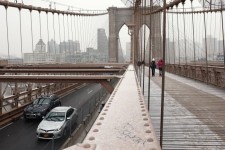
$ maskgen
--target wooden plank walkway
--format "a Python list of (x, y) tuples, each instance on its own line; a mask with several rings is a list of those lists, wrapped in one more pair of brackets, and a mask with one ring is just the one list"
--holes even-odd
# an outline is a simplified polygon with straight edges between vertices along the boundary
[[(219, 150), (225, 149), (225, 129), (224, 131), (225, 123), (225, 90), (196, 81), (178, 76), (172, 74), (166, 73), (165, 88), (165, 97), (164, 120), (164, 129), (163, 148), (164, 150), (169, 149), (173, 150), (177, 149), (181, 150), (202, 149), (215, 149)], [(154, 77), (151, 77), (150, 86), (150, 112), (153, 125), (159, 139), (160, 121), (161, 90), (161, 77), (157, 76), (158, 74)], [(148, 82), (148, 78), (146, 75), (145, 82), (145, 100), (147, 104)], [(149, 72), (146, 70), (146, 74)]]

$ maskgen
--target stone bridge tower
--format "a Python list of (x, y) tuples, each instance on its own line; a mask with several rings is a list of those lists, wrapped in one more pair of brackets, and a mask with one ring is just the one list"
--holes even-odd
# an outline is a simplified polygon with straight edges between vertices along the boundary
[[(161, 37), (161, 33), (160, 29), (161, 25), (161, 19), (160, 14), (153, 14), (151, 17), (152, 23), (150, 20), (150, 16), (148, 15), (142, 15), (146, 17), (145, 18), (142, 22), (138, 22), (138, 23), (134, 21), (135, 19), (134, 12), (134, 8), (124, 8), (110, 7), (109, 9), (108, 7), (109, 19), (109, 62), (113, 63), (117, 63), (118, 61), (118, 45), (119, 33), (122, 26), (126, 24), (129, 29), (133, 28), (137, 31), (139, 31), (142, 26), (142, 25), (146, 25), (150, 30), (150, 34), (152, 33), (151, 38), (152, 36), (151, 44), (147, 44), (151, 46), (152, 50), (152, 57), (157, 58), (161, 57), (162, 51), (162, 46), (160, 46)], [(137, 42), (139, 37), (138, 36), (137, 39), (133, 39), (137, 37), (131, 35), (131, 60), (133, 59), (134, 51), (138, 51), (137, 48), (139, 46), (134, 46), (134, 41), (137, 40)], [(146, 49), (147, 52), (150, 49)], [(154, 9), (158, 8), (159, 7), (155, 7)]]

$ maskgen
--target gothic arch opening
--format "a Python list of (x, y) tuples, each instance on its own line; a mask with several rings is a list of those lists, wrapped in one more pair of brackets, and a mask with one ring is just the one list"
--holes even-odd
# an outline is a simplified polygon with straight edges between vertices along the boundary
[(153, 53), (149, 53), (151, 46), (152, 48), (152, 44), (150, 44), (150, 42), (152, 43), (150, 39), (150, 31), (149, 27), (145, 24), (144, 24), (140, 27), (139, 32), (139, 41), (140, 57), (141, 57), (140, 60), (145, 60), (146, 64), (147, 63), (149, 62), (149, 58), (153, 55), (148, 55), (151, 54)]
[(119, 31), (118, 46), (118, 57), (119, 55), (118, 60), (120, 62), (130, 62), (131, 46), (131, 38), (129, 34), (128, 33), (129, 29), (128, 31), (128, 26), (125, 24), (123, 24), (120, 29)]

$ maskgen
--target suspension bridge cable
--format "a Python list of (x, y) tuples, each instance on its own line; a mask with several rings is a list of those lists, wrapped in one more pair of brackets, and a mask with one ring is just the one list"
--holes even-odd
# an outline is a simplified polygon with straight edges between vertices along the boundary
[(32, 18), (32, 10), (30, 10), (30, 16), (31, 28), (31, 32), (32, 46), (33, 60), (33, 64), (34, 62), (34, 46), (32, 45), (34, 45), (33, 41), (34, 43), (33, 36), (33, 25), (32, 21), (33, 23)]
[[(40, 39), (42, 39), (42, 34), (41, 21), (40, 11), (38, 11), (39, 13), (39, 29)], [(41, 45), (41, 51), (42, 49), (42, 43)]]
[(66, 17), (67, 15), (67, 29), (68, 33), (67, 31), (68, 35), (67, 33), (68, 39), (68, 45), (69, 55), (68, 55), (70, 63), (71, 63), (71, 43), (70, 36), (69, 23), (69, 18), (68, 20), (69, 15), (67, 13)]
[[(144, 94), (144, 85), (145, 81), (144, 83), (145, 79), (145, 49), (146, 51), (145, 46), (145, 44), (146, 40), (145, 42), (146, 36), (145, 38), (146, 34), (146, 25), (145, 24), (146, 20), (146, 16), (145, 14), (144, 16), (142, 12), (143, 20), (144, 21), (142, 21), (144, 26), (144, 30), (143, 28), (144, 32), (143, 47), (143, 53), (142, 51), (143, 56), (142, 60), (143, 58), (142, 70), (143, 70), (142, 74), (142, 78), (143, 82), (142, 80), (143, 84), (142, 88), (143, 90), (143, 96)], [(146, 6), (146, 0), (144, 0), (143, 8), (143, 12), (145, 12)]]
[(74, 37), (73, 33), (74, 35), (73, 26), (73, 22), (72, 18), (74, 17), (70, 16), (70, 22), (71, 28), (72, 42), (71, 41), (72, 45), (73, 53), (72, 51), (73, 60), (73, 64), (74, 62), (74, 54), (75, 50), (74, 43)]
[(52, 13), (53, 19), (53, 33), (54, 39), (53, 43), (54, 49), (54, 56), (55, 54), (54, 58), (55, 62), (57, 62), (56, 57), (56, 42), (55, 29), (55, 13)]
[[(204, 24), (204, 28), (205, 40), (205, 52), (206, 60), (206, 64), (207, 74), (208, 72), (208, 57), (207, 44), (207, 39), (206, 38), (207, 34), (206, 30), (207, 30), (206, 24), (206, 20), (205, 13), (203, 13)], [(208, 74), (207, 76), (207, 85), (208, 83)]]
[[(49, 17), (48, 12), (46, 12), (47, 24), (47, 32), (48, 40), (49, 42)], [(49, 59), (48, 61), (50, 62), (50, 46), (48, 42), (48, 58), (49, 56), (48, 60)]]
[[(180, 43), (179, 30), (179, 18), (178, 20), (179, 16), (178, 18), (179, 14), (177, 13), (177, 23), (178, 37), (178, 50), (179, 56), (178, 54), (179, 61), (178, 59), (179, 65), (180, 67)], [(176, 5), (177, 12), (178, 12), (178, 5)]]
[(166, 42), (166, 47), (167, 51), (166, 49), (167, 54), (166, 52), (166, 58), (169, 58), (167, 59), (169, 60), (165, 59), (165, 64), (166, 62), (167, 61), (170, 65), (170, 55), (171, 51), (169, 43), (170, 41), (170, 35), (169, 30), (170, 32), (169, 27), (169, 15), (167, 12), (167, 23), (166, 21), (167, 27), (167, 34), (168, 38)]
[[(214, 12), (215, 16), (214, 17), (214, 37), (216, 37), (216, 23), (217, 17), (216, 12)], [(216, 50), (216, 38), (214, 38), (214, 50)], [(218, 46), (217, 49), (218, 51)], [(213, 60), (214, 60), (214, 59), (213, 58)]]
[(60, 18), (60, 14), (56, 14), (58, 15), (58, 19), (59, 33), (59, 45), (60, 43), (59, 47), (59, 51), (60, 55), (62, 52), (61, 45), (62, 47), (61, 43), (62, 45), (61, 40), (61, 31)]
[[(224, 61), (224, 67), (225, 65), (225, 41), (224, 37), (225, 39), (224, 34), (224, 25), (223, 18), (223, 14), (222, 9), (220, 13), (221, 13), (221, 15), (222, 29), (223, 45), (223, 49)], [(221, 4), (221, 8), (222, 8), (222, 2)]]
[(174, 57), (173, 55), (174, 59), (174, 66), (175, 64), (175, 54), (176, 56), (175, 51), (175, 46), (174, 33), (174, 18), (173, 17), (174, 15), (172, 13), (172, 25), (173, 39), (173, 53)]
[(22, 34), (22, 25), (21, 14), (21, 10), (19, 7), (18, 11), (19, 9), (19, 13), (20, 27), (20, 43), (21, 53), (21, 57), (23, 61), (23, 45), (22, 41), (23, 43)]
[[(184, 29), (184, 42), (185, 46), (184, 44), (185, 48), (185, 64), (187, 67), (187, 58), (186, 45), (186, 26), (185, 22), (186, 24), (185, 20), (184, 7), (184, 3), (182, 3), (183, 7), (183, 21), (184, 27), (183, 25)], [(186, 72), (185, 74), (187, 75)]]
[(7, 12), (8, 8), (8, 7), (5, 6), (6, 16), (6, 22), (7, 36), (7, 43), (8, 55), (8, 59), (10, 59), (10, 51), (9, 38), (9, 33), (8, 20), (8, 10)]
[(63, 27), (64, 31), (63, 29), (64, 33), (63, 31), (64, 35), (64, 43), (63, 41), (64, 45), (64, 50), (65, 60), (64, 60), (66, 63), (67, 59), (66, 60), (67, 53), (67, 49), (66, 51), (67, 48), (66, 41), (65, 37), (66, 39), (65, 35), (65, 31), (66, 33), (65, 28), (65, 16), (64, 18), (65, 15), (63, 13)]
[[(195, 42), (195, 34), (194, 21), (194, 16), (192, 12), (191, 16), (192, 14), (192, 33), (193, 37), (192, 35), (193, 42), (194, 56), (194, 62), (195, 68), (194, 79), (196, 79), (196, 76), (197, 72), (195, 71), (197, 71), (196, 67), (197, 69), (196, 64), (196, 55)], [(193, 12), (193, 0), (191, 0), (191, 8)]]
[[(152, 22), (152, 14), (149, 15), (150, 19), (150, 29), (149, 44), (149, 59), (148, 63), (149, 61), (148, 70), (149, 68), (148, 73), (148, 111), (150, 111), (150, 87), (151, 89), (150, 81), (151, 77), (150, 76), (150, 70), (151, 72), (150, 67), (152, 56), (152, 39), (153, 35)], [(153, 8), (153, 0), (150, 0), (150, 9), (152, 12)]]

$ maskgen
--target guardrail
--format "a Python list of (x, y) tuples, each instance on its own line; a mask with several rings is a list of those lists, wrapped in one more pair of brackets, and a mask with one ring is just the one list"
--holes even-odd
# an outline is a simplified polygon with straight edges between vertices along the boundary
[[(15, 120), (20, 117), (23, 113), (24, 108), (28, 105), (32, 103), (32, 101), (30, 101), (20, 106), (16, 105), (18, 106), (14, 108), (8, 112), (4, 113), (0, 115), (0, 127), (1, 127)], [(56, 94), (60, 97), (61, 97), (77, 89), (78, 88), (85, 86), (86, 84), (77, 83), (68, 86), (62, 89), (60, 89), (54, 92), (51, 93)], [(19, 101), (23, 101), (25, 102), (27, 98), (31, 95), (37, 97), (39, 89), (34, 89), (30, 91), (21, 92), (19, 95), (19, 97), (25, 95), (24, 99), (19, 100)], [(13, 95), (9, 97), (8, 97), (2, 100), (5, 101), (12, 100), (16, 98), (18, 96)], [(50, 87), (44, 86), (43, 89), (49, 88)], [(9, 105), (13, 103), (11, 103), (6, 104)], [(54, 86), (53, 84), (52, 86)], [(31, 94), (32, 93), (34, 94)]]
[(213, 66), (195, 65), (190, 65), (166, 64), (166, 71), (172, 73), (179, 75), (197, 80), (220, 87), (225, 88), (225, 67), (223, 66)]

